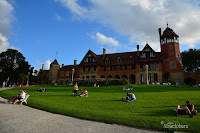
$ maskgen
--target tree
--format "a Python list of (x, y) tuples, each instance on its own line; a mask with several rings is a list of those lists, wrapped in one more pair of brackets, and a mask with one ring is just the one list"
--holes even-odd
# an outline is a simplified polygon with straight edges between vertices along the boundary
[(191, 71), (195, 72), (200, 70), (200, 49), (196, 50), (198, 49), (188, 49), (190, 50), (181, 52), (182, 61), (183, 65), (184, 71)]
[(0, 66), (3, 70), (0, 74), (0, 82), (3, 82), (5, 79), (9, 77), (10, 81), (17, 82), (18, 80), (18, 76), (23, 73), (26, 74), (28, 74), (28, 71), (31, 75), (32, 74), (32, 70), (33, 71), (27, 61), (25, 61), (25, 57), (17, 50), (13, 49), (9, 49), (6, 51), (1, 53), (0, 56)]
[(28, 76), (28, 75), (23, 73), (21, 74), (19, 74), (18, 79), (19, 82), (23, 85), (26, 78), (27, 80)]

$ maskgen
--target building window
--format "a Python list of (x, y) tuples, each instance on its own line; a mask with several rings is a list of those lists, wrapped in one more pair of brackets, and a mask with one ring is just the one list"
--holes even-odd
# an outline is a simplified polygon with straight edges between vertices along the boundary
[(154, 73), (154, 82), (158, 82), (158, 74), (156, 73)]
[(69, 76), (69, 71), (66, 71), (66, 76)]
[(121, 70), (121, 67), (119, 66), (117, 66), (117, 70)]
[(121, 58), (119, 57), (117, 57), (117, 62), (120, 63), (121, 62)]
[(176, 68), (175, 63), (176, 62), (170, 62), (170, 67), (171, 69), (175, 69)]
[(177, 58), (179, 58), (179, 54), (177, 54)]
[(96, 71), (96, 66), (94, 66), (94, 71)]
[(141, 83), (144, 83), (144, 76), (145, 75), (141, 74)]
[(124, 70), (127, 70), (127, 65), (124, 65)]
[(143, 69), (143, 63), (140, 63), (140, 69)]
[(108, 63), (106, 64), (110, 63), (110, 62), (109, 58), (106, 58), (105, 63)]
[(170, 50), (173, 50), (173, 46), (171, 44), (169, 47)]
[(64, 76), (64, 71), (61, 71), (60, 74), (60, 76)]
[(106, 71), (106, 66), (104, 66), (104, 71)]
[(158, 68), (158, 63), (156, 62), (154, 62), (154, 68)]
[(110, 70), (113, 71), (114, 69), (114, 67), (112, 66), (110, 66)]
[(93, 80), (95, 77), (96, 76), (92, 76)]
[(82, 79), (84, 79), (84, 76), (82, 76)]
[(89, 65), (88, 70), (89, 71), (91, 71), (91, 67)]
[(131, 67), (133, 69), (135, 69), (135, 64), (132, 64)]
[(128, 61), (133, 61), (133, 57), (131, 56), (130, 55)]
[(87, 79), (89, 79), (89, 76), (86, 76)]
[(145, 64), (148, 65), (148, 68), (152, 68), (151, 67), (150, 63)]
[(83, 72), (85, 72), (85, 67), (83, 67)]

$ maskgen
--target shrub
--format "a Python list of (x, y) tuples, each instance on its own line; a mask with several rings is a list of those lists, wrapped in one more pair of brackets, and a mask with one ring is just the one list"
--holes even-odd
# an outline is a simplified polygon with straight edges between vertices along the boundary
[(76, 83), (80, 86), (93, 86), (96, 82), (96, 84), (101, 86), (116, 85), (127, 85), (128, 83), (127, 79), (120, 79), (122, 80), (118, 79), (93, 79), (91, 80), (76, 80), (75, 79), (74, 84)]

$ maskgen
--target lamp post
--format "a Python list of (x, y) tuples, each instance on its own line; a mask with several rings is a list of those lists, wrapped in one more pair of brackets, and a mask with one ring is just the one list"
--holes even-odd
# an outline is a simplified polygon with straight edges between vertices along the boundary
[(147, 78), (147, 85), (149, 85), (148, 76), (148, 65), (146, 65)]
[(72, 72), (72, 84), (73, 86), (73, 81), (74, 73), (75, 69), (73, 67)]
[(27, 84), (26, 86), (29, 86), (29, 76), (30, 72), (28, 72)]

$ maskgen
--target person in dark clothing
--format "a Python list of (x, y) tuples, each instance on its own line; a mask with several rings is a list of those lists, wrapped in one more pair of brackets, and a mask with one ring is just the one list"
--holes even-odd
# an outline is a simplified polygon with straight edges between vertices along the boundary
[(194, 117), (192, 116), (197, 114), (197, 110), (194, 109), (194, 105), (189, 102), (191, 101), (186, 101), (186, 105), (183, 109), (180, 105), (177, 105), (175, 112), (176, 110), (176, 116), (180, 115), (184, 115), (189, 114), (191, 118), (192, 117)]

